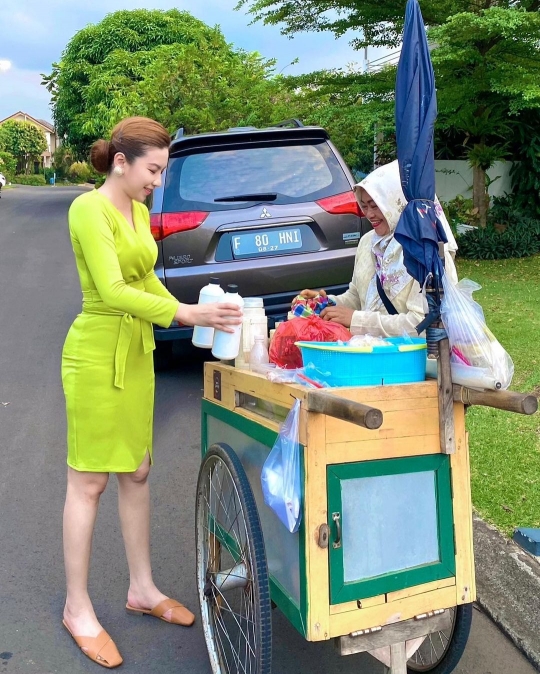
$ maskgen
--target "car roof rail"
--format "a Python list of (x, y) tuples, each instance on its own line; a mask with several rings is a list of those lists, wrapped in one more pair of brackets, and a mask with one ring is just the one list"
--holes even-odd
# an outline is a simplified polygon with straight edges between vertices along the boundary
[(227, 132), (246, 131), (255, 131), (260, 130), (256, 127), (252, 126), (239, 126), (237, 127), (232, 127), (228, 128)]
[(171, 135), (171, 140), (175, 140), (183, 137), (184, 135), (184, 128), (182, 127), (180, 127), (177, 131), (172, 134)]
[(272, 126), (279, 128), (284, 128), (292, 126), (299, 128), (304, 127), (304, 125), (301, 120), (300, 120), (296, 118), (291, 118), (275, 124)]

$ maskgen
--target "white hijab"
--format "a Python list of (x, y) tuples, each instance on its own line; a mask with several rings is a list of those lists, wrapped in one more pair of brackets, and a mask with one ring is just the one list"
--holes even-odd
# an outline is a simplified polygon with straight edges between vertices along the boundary
[[(406, 271), (403, 260), (403, 251), (401, 246), (394, 237), (394, 232), (402, 212), (408, 203), (402, 189), (398, 162), (397, 160), (380, 167), (373, 171), (354, 187), (356, 197), (360, 200), (360, 189), (364, 189), (378, 206), (385, 218), (390, 228), (390, 233), (382, 237), (374, 233), (372, 251), (376, 269), (379, 273), (383, 287), (390, 300), (396, 297), (410, 282), (412, 278)], [(435, 203), (436, 213), (445, 231), (448, 241), (445, 247), (448, 251), (455, 252), (458, 248), (456, 242), (440, 203), (436, 196)], [(375, 274), (369, 285), (366, 300), (366, 310), (379, 311), (383, 305), (377, 290)]]

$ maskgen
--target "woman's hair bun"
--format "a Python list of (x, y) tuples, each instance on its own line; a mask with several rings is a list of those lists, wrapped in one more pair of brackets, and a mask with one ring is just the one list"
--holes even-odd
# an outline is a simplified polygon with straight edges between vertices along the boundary
[(100, 139), (92, 145), (90, 153), (90, 160), (92, 165), (97, 172), (105, 174), (108, 173), (110, 166), (110, 144), (107, 140)]

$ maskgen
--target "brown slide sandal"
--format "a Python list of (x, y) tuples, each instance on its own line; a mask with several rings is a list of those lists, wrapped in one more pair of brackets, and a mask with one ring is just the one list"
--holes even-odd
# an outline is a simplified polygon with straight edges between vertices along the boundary
[[(184, 626), (191, 626), (195, 621), (195, 615), (179, 602), (170, 598), (161, 602), (151, 610), (143, 609), (138, 609), (126, 604), (126, 610), (129, 614), (142, 616), (145, 615), (156, 617), (166, 622)], [(172, 615), (170, 621), (163, 617), (166, 612), (172, 608)]]
[[(79, 636), (74, 636), (64, 620), (63, 619), (63, 625), (72, 637), (83, 653), (90, 659), (100, 665), (107, 668), (114, 668), (122, 664), (123, 660), (114, 642), (108, 633), (103, 629), (97, 637)], [(85, 647), (86, 651), (82, 650)]]

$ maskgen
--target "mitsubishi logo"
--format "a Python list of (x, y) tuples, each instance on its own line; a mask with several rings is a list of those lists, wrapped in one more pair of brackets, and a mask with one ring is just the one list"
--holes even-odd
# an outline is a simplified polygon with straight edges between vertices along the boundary
[(260, 216), (260, 218), (264, 219), (267, 218), (271, 218), (272, 216), (266, 208), (263, 208), (263, 210)]

